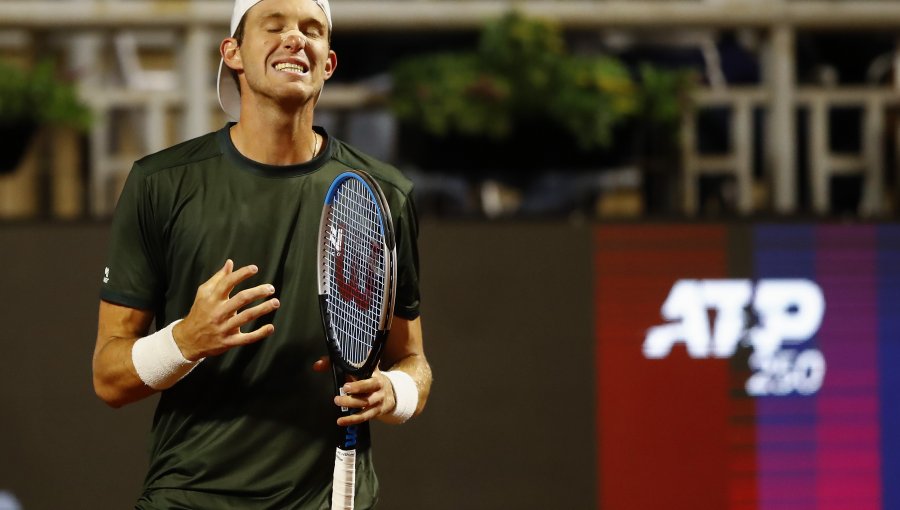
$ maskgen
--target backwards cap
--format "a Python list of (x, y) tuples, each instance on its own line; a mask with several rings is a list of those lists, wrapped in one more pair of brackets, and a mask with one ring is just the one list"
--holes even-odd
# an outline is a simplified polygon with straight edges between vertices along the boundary
[[(238, 121), (240, 116), (240, 94), (238, 85), (231, 75), (229, 69), (222, 60), (219, 67), (217, 89), (220, 106), (232, 121)], [(249, 9), (262, 0), (236, 0), (234, 6), (230, 24), (230, 36), (234, 35), (241, 20)], [(332, 21), (329, 0), (310, 0), (319, 6), (325, 14), (327, 21), (329, 33), (332, 29)]]

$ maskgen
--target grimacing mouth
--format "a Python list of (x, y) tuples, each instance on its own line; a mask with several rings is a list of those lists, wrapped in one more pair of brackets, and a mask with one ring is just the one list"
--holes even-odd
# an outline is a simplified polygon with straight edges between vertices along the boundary
[(283, 71), (301, 74), (307, 74), (309, 71), (309, 65), (305, 63), (301, 62), (279, 62), (274, 65), (275, 70), (279, 71)]

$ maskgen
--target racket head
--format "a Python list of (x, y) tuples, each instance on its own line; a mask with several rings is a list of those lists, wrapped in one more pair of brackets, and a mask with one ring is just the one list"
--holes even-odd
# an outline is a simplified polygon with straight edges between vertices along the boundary
[(396, 250), (392, 219), (386, 199), (380, 187), (372, 177), (359, 169), (342, 173), (335, 178), (325, 196), (319, 229), (318, 272), (318, 285), (320, 308), (327, 345), (332, 362), (345, 374), (361, 378), (370, 376), (378, 362), (393, 316), (396, 281)]

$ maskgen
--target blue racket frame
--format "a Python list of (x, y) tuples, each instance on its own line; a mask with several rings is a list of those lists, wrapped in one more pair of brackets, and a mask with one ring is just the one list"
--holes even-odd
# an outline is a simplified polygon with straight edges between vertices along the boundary
[[(342, 172), (334, 179), (325, 195), (322, 215), (320, 220), (319, 237), (318, 266), (319, 270), (318, 289), (321, 316), (327, 345), (332, 363), (338, 365), (343, 374), (359, 378), (368, 378), (380, 360), (380, 354), (389, 331), (393, 314), (396, 285), (396, 248), (392, 216), (386, 199), (379, 185), (369, 174), (360, 170)], [(328, 225), (331, 207), (342, 184), (349, 180), (355, 180), (361, 184), (376, 205), (379, 228), (384, 237), (385, 271), (389, 281), (382, 304), (381, 324), (373, 341), (372, 351), (363, 365), (355, 366), (344, 359), (330, 317), (330, 300), (327, 269), (326, 268)], [(336, 384), (340, 385), (341, 374), (335, 373)]]

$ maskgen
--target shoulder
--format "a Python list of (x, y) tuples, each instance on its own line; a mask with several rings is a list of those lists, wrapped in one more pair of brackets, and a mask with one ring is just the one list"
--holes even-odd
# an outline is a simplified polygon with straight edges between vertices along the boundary
[(373, 176), (383, 188), (387, 186), (407, 198), (411, 193), (413, 188), (413, 182), (408, 178), (397, 168), (373, 157), (353, 146), (338, 139), (334, 139), (334, 147), (332, 155), (332, 160), (354, 170), (362, 170)]
[[(213, 132), (178, 144), (135, 161), (128, 175), (118, 200), (119, 210), (123, 204), (139, 204), (151, 201), (157, 205), (152, 209), (158, 209), (165, 200), (174, 200), (179, 191), (185, 192), (185, 175), (198, 175), (202, 173), (190, 171), (203, 162), (217, 162), (222, 153), (216, 140), (217, 133)], [(196, 185), (200, 180), (195, 178), (191, 181)]]
[(135, 162), (132, 173), (137, 173), (142, 176), (150, 176), (160, 171), (176, 167), (181, 167), (205, 161), (221, 156), (222, 151), (217, 141), (218, 132), (212, 132), (201, 136), (175, 145), (144, 157)]

